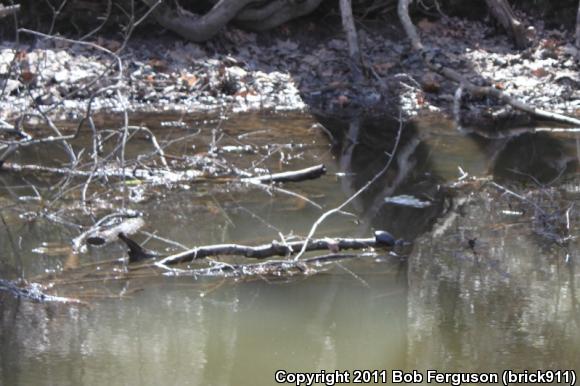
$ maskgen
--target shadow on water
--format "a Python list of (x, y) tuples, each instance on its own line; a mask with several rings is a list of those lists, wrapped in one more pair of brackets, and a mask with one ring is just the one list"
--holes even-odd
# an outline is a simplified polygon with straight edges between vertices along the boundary
[[(90, 307), (35, 304), (0, 293), (0, 378), (3, 384), (80, 384), (141, 384), (272, 385), (275, 370), (305, 371), (365, 368), (375, 369), (502, 370), (508, 368), (576, 368), (580, 344), (575, 239), (556, 244), (535, 231), (537, 208), (487, 184), (463, 191), (445, 188), (445, 184), (459, 176), (458, 167), (475, 176), (493, 175), (494, 179), (544, 208), (550, 204), (566, 209), (578, 198), (575, 186), (578, 159), (575, 137), (550, 135), (522, 135), (500, 140), (460, 135), (449, 122), (441, 119), (424, 120), (402, 127), (394, 117), (340, 119), (317, 115), (331, 141), (310, 126), (317, 121), (305, 116), (248, 115), (224, 124), (221, 146), (238, 145), (249, 138), (254, 146), (281, 145), (274, 153), (232, 156), (244, 167), (262, 166), (270, 170), (295, 169), (324, 161), (330, 172), (319, 180), (283, 185), (328, 209), (340, 204), (382, 170), (396, 146), (389, 168), (349, 209), (359, 217), (334, 217), (320, 229), (319, 235), (366, 236), (374, 229), (385, 229), (413, 243), (404, 261), (383, 255), (374, 260), (345, 262), (312, 277), (283, 280), (268, 278), (222, 280), (162, 277), (80, 285), (85, 292), (96, 288), (116, 299), (91, 301)], [(145, 214), (146, 230), (187, 245), (233, 242), (263, 242), (293, 233), (304, 235), (323, 210), (278, 192), (209, 183), (157, 191), (131, 203), (131, 207)], [(15, 212), (6, 219), (22, 248), (21, 255), (28, 276), (63, 267), (67, 254), (52, 256), (30, 252), (43, 240), (66, 245), (77, 233), (42, 220), (27, 223)], [(205, 150), (211, 145), (214, 125), (199, 125), (199, 135), (175, 149), (186, 155)], [(7, 174), (1, 200), (11, 205), (29, 184)], [(80, 256), (84, 263), (118, 257), (125, 248), (114, 244)], [(171, 141), (173, 133), (158, 126), (155, 130), (162, 141)], [(12, 256), (5, 233), (1, 235), (3, 256)], [(572, 210), (570, 235), (577, 234), (577, 216)], [(174, 250), (156, 240), (147, 245), (159, 250)], [(41, 194), (51, 186), (49, 179), (38, 181)], [(3, 271), (14, 264), (7, 258), (2, 259)], [(537, 186), (550, 183), (550, 189)]]
[[(392, 168), (356, 203), (357, 213), (363, 213), (362, 234), (370, 227), (385, 229), (416, 242), (408, 261), (408, 368), (465, 371), (499, 371), (510, 368), (519, 369), (564, 368), (578, 370), (577, 358), (579, 344), (576, 272), (578, 217), (573, 209), (577, 198), (578, 140), (575, 136), (565, 135), (517, 133), (497, 139), (489, 139), (473, 135), (447, 141), (449, 124), (438, 122), (442, 125), (437, 135), (410, 125), (403, 128)], [(396, 121), (385, 119), (368, 122), (359, 118), (337, 123), (327, 118), (320, 118), (329, 130), (334, 138), (333, 151), (337, 158), (340, 172), (344, 173), (343, 190), (352, 194), (381, 169), (393, 148), (399, 126)], [(455, 168), (478, 159), (480, 164), (465, 170), (481, 175), (490, 174), (494, 180), (509, 187), (519, 198), (485, 184), (474, 190), (452, 192), (440, 186), (449, 179), (449, 171), (439, 167), (455, 157), (456, 152), (460, 153)], [(384, 199), (395, 196), (410, 196), (429, 203), (428, 207), (418, 208)], [(555, 242), (555, 233), (563, 230), (570, 238)]]
[[(336, 133), (332, 152), (337, 158), (340, 172), (344, 174), (341, 187), (350, 197), (383, 169), (389, 160), (391, 152), (395, 154), (387, 170), (354, 204), (363, 222), (359, 233), (364, 234), (369, 232), (370, 228), (390, 230), (396, 237), (412, 240), (428, 230), (434, 221), (444, 210), (445, 195), (439, 188), (444, 179), (435, 172), (430, 157), (430, 147), (421, 139), (419, 131), (413, 124), (401, 125), (397, 119), (387, 116), (376, 118), (354, 118), (348, 122), (337, 122), (327, 118), (318, 117), (325, 127), (332, 127), (332, 133)], [(385, 198), (394, 196), (411, 197), (418, 203), (392, 202), (386, 202)]]

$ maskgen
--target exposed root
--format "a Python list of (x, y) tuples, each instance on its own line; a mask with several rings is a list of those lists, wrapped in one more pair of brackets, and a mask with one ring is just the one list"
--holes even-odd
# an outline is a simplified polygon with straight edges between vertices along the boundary
[(491, 13), (507, 32), (514, 41), (517, 48), (522, 49), (526, 48), (530, 43), (525, 26), (516, 18), (509, 4), (506, 0), (485, 0)]
[(285, 0), (275, 0), (267, 3), (263, 5), (258, 7), (250, 5), (239, 13), (234, 19), (237, 22), (254, 22), (264, 20), (281, 11), (284, 7), (287, 1)]
[(459, 84), (468, 92), (475, 96), (488, 96), (499, 100), (517, 109), (528, 113), (540, 118), (564, 123), (575, 126), (580, 126), (580, 119), (553, 112), (540, 109), (525, 103), (505, 92), (493, 87), (475, 85), (458, 72), (452, 69), (446, 67), (437, 62), (436, 55), (423, 45), (420, 39), (416, 29), (410, 18), (408, 8), (411, 0), (399, 0), (398, 11), (399, 17), (407, 35), (411, 41), (412, 46), (420, 55), (427, 66), (432, 70)]
[(285, 1), (283, 7), (277, 10), (272, 14), (264, 19), (256, 20), (250, 23), (248, 22), (241, 23), (241, 26), (252, 31), (262, 31), (272, 29), (281, 25), (291, 20), (308, 14), (315, 10), (323, 0), (305, 0), (303, 1)]
[(361, 73), (362, 60), (356, 28), (354, 22), (351, 0), (340, 0), (340, 8), (343, 27), (346, 35), (349, 49), (349, 54), (352, 62), (350, 67), (356, 81), (363, 77)]
[[(208, 12), (202, 16), (190, 12), (180, 7), (173, 9), (164, 3), (160, 4), (152, 14), (160, 25), (172, 31), (189, 40), (196, 42), (202, 42), (208, 40), (214, 36), (242, 10), (249, 4), (255, 0), (221, 0)], [(153, 7), (157, 4), (157, 0), (143, 0), (148, 6)]]
[(164, 27), (191, 41), (198, 42), (207, 41), (213, 37), (230, 22), (235, 21), (247, 29), (257, 31), (272, 29), (294, 18), (311, 13), (323, 0), (286, 1), (278, 0), (269, 2), (260, 7), (255, 7), (255, 0), (219, 0), (210, 11), (203, 15), (199, 15), (188, 11), (178, 6), (174, 10), (165, 3), (160, 4), (155, 0), (141, 0), (150, 7), (157, 7), (153, 14), (157, 22)]

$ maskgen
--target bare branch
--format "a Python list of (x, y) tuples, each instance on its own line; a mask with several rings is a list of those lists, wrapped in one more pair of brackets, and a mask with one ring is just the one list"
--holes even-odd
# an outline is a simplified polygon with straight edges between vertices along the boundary
[(320, 225), (331, 215), (342, 212), (344, 208), (352, 202), (380, 178), (389, 168), (393, 160), (399, 144), (403, 127), (403, 122), (400, 116), (399, 118), (400, 124), (396, 139), (388, 160), (384, 167), (370, 180), (339, 206), (322, 214), (314, 223), (301, 249), (294, 259), (297, 260), (307, 251), (308, 246), (308, 242), (312, 237)]
[(580, 119), (553, 112), (546, 111), (527, 104), (505, 92), (493, 87), (481, 86), (475, 85), (458, 72), (448, 68), (436, 62), (422, 43), (418, 35), (417, 31), (410, 18), (408, 8), (411, 0), (399, 0), (398, 9), (399, 17), (407, 35), (411, 41), (412, 46), (420, 55), (425, 63), (429, 68), (451, 80), (463, 85), (464, 89), (474, 95), (483, 95), (495, 98), (515, 108), (539, 117), (564, 123), (576, 126), (580, 126)]
[(248, 258), (263, 259), (274, 256), (288, 256), (296, 253), (297, 250), (313, 251), (318, 250), (327, 250), (336, 251), (350, 249), (363, 249), (373, 247), (391, 247), (394, 245), (386, 245), (374, 237), (370, 238), (331, 238), (294, 241), (283, 243), (277, 241), (267, 244), (253, 246), (234, 244), (222, 244), (197, 247), (186, 251), (169, 256), (154, 264), (160, 267), (169, 266), (189, 262), (193, 260), (200, 259), (210, 256), (233, 255), (243, 256)]

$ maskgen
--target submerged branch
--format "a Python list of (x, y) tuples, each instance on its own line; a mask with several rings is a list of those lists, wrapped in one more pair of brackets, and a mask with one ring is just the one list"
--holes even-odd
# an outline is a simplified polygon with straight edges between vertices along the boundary
[(298, 182), (306, 180), (315, 179), (320, 177), (326, 173), (326, 169), (324, 164), (314, 166), (298, 170), (251, 177), (242, 179), (242, 181), (247, 182), (273, 183), (274, 182)]
[(77, 299), (72, 298), (49, 295), (44, 292), (39, 284), (31, 283), (24, 286), (19, 285), (11, 281), (3, 279), (0, 279), (0, 291), (5, 291), (16, 297), (29, 299), (35, 302), (51, 302), (67, 304), (87, 305), (87, 303)]
[[(299, 261), (291, 260), (272, 260), (258, 263), (242, 264), (232, 264), (216, 263), (216, 265), (211, 267), (188, 270), (173, 270), (165, 275), (176, 276), (192, 276), (196, 277), (200, 276), (221, 277), (272, 277), (285, 278), (293, 276), (297, 274), (307, 275), (319, 272), (320, 267), (346, 260), (361, 258), (371, 256), (377, 256), (373, 253), (349, 254), (332, 253), (313, 257)], [(310, 268), (315, 266), (317, 269)]]

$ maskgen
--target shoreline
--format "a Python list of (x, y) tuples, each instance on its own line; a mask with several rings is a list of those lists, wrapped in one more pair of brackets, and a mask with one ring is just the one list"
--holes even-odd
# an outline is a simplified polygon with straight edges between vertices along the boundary
[[(317, 31), (322, 28), (305, 23), (304, 31), (282, 37), (271, 31), (264, 37), (230, 28), (215, 42), (200, 44), (185, 42), (171, 34), (151, 39), (132, 39), (118, 57), (123, 67), (120, 75), (115, 57), (91, 47), (56, 40), (38, 39), (30, 46), (4, 42), (0, 47), (0, 86), (4, 91), (0, 100), (1, 118), (9, 123), (24, 115), (45, 114), (56, 120), (79, 120), (85, 114), (90, 103), (93, 112), (180, 112), (196, 114), (212, 114), (218, 112), (240, 113), (254, 111), (320, 111), (330, 115), (375, 114), (400, 114), (407, 120), (425, 112), (453, 116), (454, 95), (457, 85), (427, 70), (418, 56), (410, 50), (410, 45), (403, 33), (394, 26), (360, 29), (359, 38), (367, 73), (366, 80), (353, 84), (348, 66), (348, 48), (341, 31)], [(415, 21), (425, 45), (444, 58), (443, 64), (456, 69), (476, 84), (494, 86), (538, 107), (571, 115), (580, 115), (580, 75), (572, 43), (573, 33), (559, 30), (545, 30), (540, 22), (534, 25), (536, 36), (532, 46), (522, 52), (513, 48), (507, 37), (483, 23), (455, 18), (446, 18), (434, 22), (424, 19)], [(478, 125), (478, 119), (512, 119), (520, 113), (496, 101), (465, 96), (461, 100), (461, 117)], [(99, 38), (94, 43), (113, 52), (122, 43), (109, 39)], [(309, 37), (317, 34), (322, 36), (316, 40)]]

